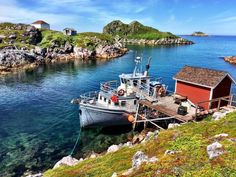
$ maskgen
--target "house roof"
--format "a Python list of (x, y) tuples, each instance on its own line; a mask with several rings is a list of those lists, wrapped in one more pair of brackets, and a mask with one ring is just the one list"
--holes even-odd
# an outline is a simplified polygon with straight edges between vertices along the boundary
[(66, 28), (62, 30), (66, 30), (77, 31), (75, 29), (71, 28)]
[(232, 78), (228, 72), (224, 71), (216, 70), (205, 68), (198, 67), (184, 66), (174, 77), (173, 79), (185, 82), (202, 86), (212, 88), (214, 88), (227, 76), (235, 83), (234, 79)]
[(49, 24), (45, 22), (46, 21), (40, 20), (38, 20), (32, 23), (33, 24)]

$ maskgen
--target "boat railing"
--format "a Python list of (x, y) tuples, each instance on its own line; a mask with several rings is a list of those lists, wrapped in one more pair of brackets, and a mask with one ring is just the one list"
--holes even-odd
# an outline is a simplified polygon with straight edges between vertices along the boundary
[(100, 90), (108, 93), (109, 92), (116, 94), (117, 94), (117, 89), (119, 85), (119, 81), (115, 80), (110, 81), (102, 82), (100, 85)]
[(87, 92), (81, 95), (80, 94), (80, 98), (86, 101), (93, 100), (98, 98), (98, 93), (100, 92), (96, 91), (89, 91), (91, 92)]

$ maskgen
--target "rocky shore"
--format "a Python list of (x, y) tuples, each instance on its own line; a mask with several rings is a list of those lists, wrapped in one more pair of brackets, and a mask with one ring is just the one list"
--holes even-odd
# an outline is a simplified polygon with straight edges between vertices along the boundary
[(31, 69), (43, 64), (53, 63), (62, 61), (77, 60), (86, 60), (105, 59), (109, 59), (119, 57), (125, 54), (128, 50), (120, 41), (116, 40), (111, 36), (100, 33), (94, 33), (90, 32), (84, 33), (80, 33), (75, 36), (69, 36), (65, 35), (61, 32), (52, 30), (36, 29), (35, 27), (25, 24), (0, 23), (0, 75), (12, 72), (17, 72), (23, 69)]
[(161, 39), (154, 40), (140, 39), (124, 39), (123, 42), (129, 44), (148, 45), (188, 45), (195, 44), (191, 41), (189, 41), (185, 39), (181, 38), (163, 38)]
[(91, 50), (84, 48), (71, 45), (68, 41), (65, 44), (60, 46), (56, 43), (53, 43), (49, 48), (44, 48), (37, 46), (33, 49), (24, 49), (26, 48), (17, 49), (14, 47), (8, 47), (0, 50), (0, 74), (6, 74), (10, 72), (16, 72), (23, 69), (32, 69), (40, 65), (45, 64), (58, 62), (62, 61), (77, 60), (82, 60), (105, 59), (109, 59), (119, 57), (125, 54), (129, 50), (122, 46), (118, 46), (117, 44), (111, 45), (100, 45), (93, 50)]
[(232, 64), (236, 64), (236, 56), (228, 56), (224, 57), (224, 59), (227, 63), (228, 62)]

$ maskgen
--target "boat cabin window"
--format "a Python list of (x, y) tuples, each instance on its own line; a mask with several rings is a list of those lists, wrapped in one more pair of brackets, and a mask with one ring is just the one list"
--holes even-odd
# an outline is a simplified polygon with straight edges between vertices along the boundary
[(147, 83), (147, 80), (141, 80), (141, 84), (144, 85)]
[(121, 101), (121, 106), (125, 106), (126, 105), (126, 101)]
[(137, 100), (134, 100), (134, 105), (136, 105), (137, 104)]
[(106, 102), (106, 98), (104, 96), (104, 102)]
[(108, 104), (111, 104), (111, 100), (108, 100)]
[(102, 100), (102, 96), (100, 96), (100, 100)]
[(133, 85), (136, 86), (137, 86), (138, 80), (133, 80)]
[(119, 102), (115, 102), (114, 104), (115, 106), (119, 106)]

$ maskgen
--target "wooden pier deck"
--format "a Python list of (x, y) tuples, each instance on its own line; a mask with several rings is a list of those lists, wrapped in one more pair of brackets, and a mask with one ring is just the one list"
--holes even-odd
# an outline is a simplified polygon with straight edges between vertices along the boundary
[(185, 115), (185, 116), (177, 114), (177, 110), (179, 106), (178, 104), (174, 103), (174, 100), (172, 96), (168, 96), (160, 98), (158, 102), (156, 103), (151, 103), (150, 101), (146, 100), (140, 100), (139, 103), (141, 105), (147, 106), (149, 108), (153, 109), (166, 115), (172, 117), (174, 117), (179, 120), (183, 122), (187, 122), (193, 120), (193, 116), (195, 113), (195, 108), (191, 108), (191, 112), (190, 110), (188, 114)]

